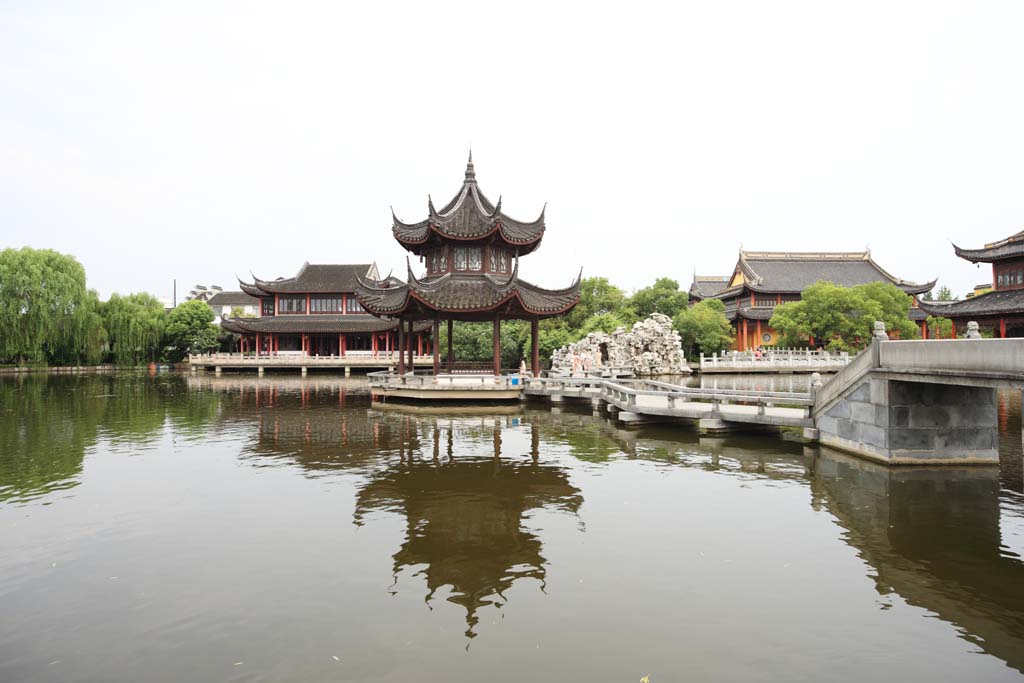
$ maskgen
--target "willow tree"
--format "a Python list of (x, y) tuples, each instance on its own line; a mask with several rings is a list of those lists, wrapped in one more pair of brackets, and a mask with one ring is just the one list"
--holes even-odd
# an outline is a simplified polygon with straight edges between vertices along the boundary
[(163, 305), (152, 295), (145, 293), (138, 293), (122, 296), (114, 293), (104, 307), (103, 316), (109, 339), (110, 350), (116, 363), (123, 366), (130, 366), (149, 361), (155, 361), (160, 351), (165, 315)]
[(95, 327), (96, 298), (87, 290), (84, 267), (71, 256), (45, 249), (40, 250), (27, 248), (5, 249), (0, 254), (0, 359), (22, 363), (40, 363), (47, 362), (72, 363), (84, 361), (94, 349), (89, 345), (99, 336)]

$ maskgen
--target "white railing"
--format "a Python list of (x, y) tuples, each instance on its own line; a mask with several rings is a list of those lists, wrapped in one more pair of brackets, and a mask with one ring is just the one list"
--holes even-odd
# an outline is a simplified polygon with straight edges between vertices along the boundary
[[(190, 354), (189, 363), (195, 365), (235, 365), (272, 366), (276, 365), (301, 366), (359, 364), (373, 365), (382, 363), (389, 364), (398, 362), (399, 354), (395, 352), (349, 351), (341, 355), (310, 355), (300, 351), (280, 351), (268, 354), (244, 353), (228, 353)], [(414, 360), (417, 365), (433, 364), (433, 355), (415, 355)]]
[(750, 351), (734, 351), (708, 356), (700, 353), (699, 364), (700, 370), (715, 369), (725, 369), (739, 371), (754, 369), (760, 370), (775, 369), (802, 369), (811, 370), (836, 369), (844, 367), (850, 362), (851, 358), (847, 352), (834, 353), (827, 351), (820, 351), (801, 349), (771, 349), (758, 352)]
[(495, 375), (491, 373), (468, 374), (446, 373), (435, 375), (429, 372), (400, 374), (383, 371), (367, 373), (370, 388), (392, 389), (442, 388), (461, 389), (511, 390), (522, 389), (525, 385), (526, 377), (518, 374), (509, 374)]
[[(710, 416), (717, 416), (722, 406), (735, 404), (752, 405), (757, 407), (756, 416), (763, 416), (767, 408), (782, 407), (793, 407), (802, 409), (802, 420), (809, 420), (815, 401), (814, 390), (807, 392), (791, 392), (715, 389), (688, 387), (648, 379), (618, 380), (578, 377), (544, 377), (540, 378), (527, 378), (527, 394), (560, 393), (570, 397), (578, 393), (597, 394), (604, 401), (641, 414), (645, 412), (645, 406), (639, 405), (638, 399), (644, 397), (666, 399), (661, 408), (667, 408), (669, 413), (683, 408), (686, 403), (710, 403)], [(730, 419), (743, 419), (734, 416)]]

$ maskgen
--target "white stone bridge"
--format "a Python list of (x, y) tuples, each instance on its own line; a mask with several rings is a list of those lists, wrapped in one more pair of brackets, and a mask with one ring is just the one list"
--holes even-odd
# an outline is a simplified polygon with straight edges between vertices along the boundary
[(575, 377), (527, 379), (525, 395), (549, 398), (554, 404), (570, 399), (586, 399), (613, 412), (624, 424), (694, 420), (702, 433), (771, 427), (803, 428), (805, 437), (884, 464), (994, 464), (998, 462), (997, 388), (1024, 388), (1024, 339), (979, 339), (890, 341), (880, 338), (823, 385), (817, 382), (809, 392), (773, 392), (692, 388), (650, 380), (629, 380)]

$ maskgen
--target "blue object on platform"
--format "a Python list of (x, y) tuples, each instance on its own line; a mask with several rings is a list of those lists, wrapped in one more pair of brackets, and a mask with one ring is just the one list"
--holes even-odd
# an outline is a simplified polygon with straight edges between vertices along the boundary
[(519, 379), (518, 377), (514, 377), (512, 378), (511, 379), (511, 384), (514, 386), (519, 384)]

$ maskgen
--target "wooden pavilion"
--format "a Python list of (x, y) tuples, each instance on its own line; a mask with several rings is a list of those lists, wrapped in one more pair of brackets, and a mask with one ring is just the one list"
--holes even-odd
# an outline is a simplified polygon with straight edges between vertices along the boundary
[(950, 303), (921, 301), (921, 307), (930, 314), (951, 319), (953, 323), (953, 337), (958, 329), (965, 330), (968, 322), (975, 321), (982, 327), (992, 330), (993, 336), (1001, 338), (1024, 336), (1024, 230), (997, 242), (990, 243), (979, 249), (965, 249), (953, 244), (956, 255), (975, 264), (988, 263), (992, 264), (992, 277), (991, 288), (963, 300)]
[[(448, 342), (446, 368), (449, 373), (456, 370), (452, 347), (453, 321), (491, 322), (493, 327), (493, 373), (500, 376), (500, 322), (511, 318), (531, 321), (531, 371), (535, 377), (540, 373), (538, 334), (539, 320), (564, 314), (578, 304), (580, 277), (565, 289), (546, 290), (519, 278), (519, 258), (536, 251), (545, 232), (544, 210), (535, 221), (521, 222), (508, 216), (501, 210), (501, 198), (493, 205), (478, 188), (471, 153), (462, 187), (452, 200), (438, 211), (428, 197), (428, 218), (410, 225), (393, 216), (393, 236), (407, 251), (419, 257), (426, 267), (425, 275), (416, 278), (409, 264), (407, 282), (358, 278), (355, 294), (367, 313), (399, 320), (399, 348), (403, 348), (403, 336), (412, 333), (418, 321), (431, 321), (433, 328), (433, 339), (438, 340), (441, 320), (447, 321)], [(435, 376), (442, 371), (439, 343), (433, 346)], [(397, 369), (401, 375), (412, 368), (411, 361), (401, 360)]]

